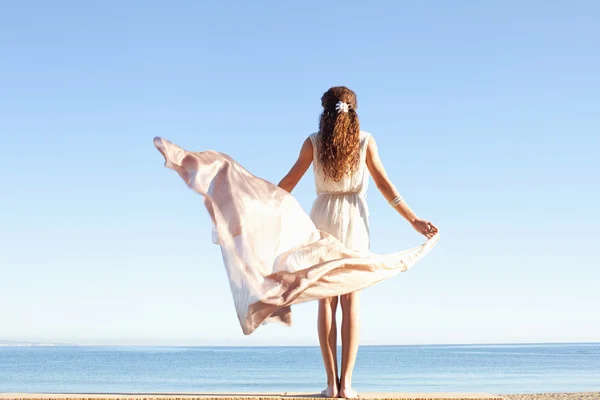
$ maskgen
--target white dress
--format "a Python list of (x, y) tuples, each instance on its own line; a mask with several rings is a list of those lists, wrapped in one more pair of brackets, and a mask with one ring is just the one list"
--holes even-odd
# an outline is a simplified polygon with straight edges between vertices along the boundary
[(369, 250), (370, 244), (368, 213), (368, 208), (366, 200), (366, 195), (369, 179), (369, 173), (366, 163), (367, 148), (370, 137), (369, 133), (360, 131), (359, 165), (355, 173), (350, 176), (345, 176), (338, 182), (325, 176), (318, 159), (317, 137), (318, 133), (312, 134), (310, 138), (313, 145), (313, 169), (317, 194), (310, 213), (311, 218), (317, 228), (334, 236), (349, 249), (358, 250)]
[[(323, 177), (316, 162), (314, 169), (318, 195), (309, 217), (291, 194), (270, 182), (255, 176), (226, 154), (213, 151), (192, 152), (186, 150), (162, 138), (155, 138), (154, 143), (165, 159), (165, 166), (176, 171), (188, 186), (203, 197), (203, 203), (213, 222), (213, 241), (220, 246), (239, 322), (244, 334), (250, 334), (268, 321), (291, 325), (291, 305), (341, 295), (366, 288), (409, 269), (431, 250), (439, 238), (438, 234), (417, 247), (386, 254), (375, 254), (369, 251), (369, 228), (365, 195), (368, 179), (365, 158), (369, 135), (361, 132), (360, 166), (354, 176), (336, 183)], [(219, 298), (207, 298), (206, 306), (227, 300)], [(173, 207), (178, 207), (178, 202), (174, 201)]]

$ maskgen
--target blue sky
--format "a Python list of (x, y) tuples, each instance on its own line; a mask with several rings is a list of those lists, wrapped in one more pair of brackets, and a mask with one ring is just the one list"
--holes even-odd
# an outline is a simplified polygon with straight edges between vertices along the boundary
[[(269, 324), (246, 338), (238, 325), (218, 247), (212, 244), (210, 222), (200, 197), (188, 189), (174, 172), (166, 169), (151, 140), (159, 135), (191, 150), (215, 149), (230, 154), (255, 174), (276, 183), (290, 168), (305, 137), (317, 128), (321, 94), (331, 85), (346, 85), (357, 91), (362, 128), (374, 134), (389, 175), (417, 213), (440, 226), (443, 240), (416, 268), (365, 291), (362, 300), (362, 344), (472, 343), (600, 341), (600, 254), (597, 249), (600, 195), (600, 115), (600, 4), (594, 1), (531, 1), (296, 2), (14, 1), (0, 4), (0, 247), (0, 340), (68, 342), (87, 344), (316, 344), (316, 303), (295, 306), (293, 328)], [(421, 243), (421, 238), (388, 206), (372, 184), (369, 193), (373, 251), (395, 252)], [(315, 194), (310, 171), (293, 193), (308, 211)]]

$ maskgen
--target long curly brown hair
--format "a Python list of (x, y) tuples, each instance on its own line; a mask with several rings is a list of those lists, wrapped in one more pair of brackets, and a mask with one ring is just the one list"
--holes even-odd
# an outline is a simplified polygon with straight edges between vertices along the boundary
[[(323, 111), (320, 117), (319, 130), (317, 141), (318, 159), (326, 176), (338, 182), (346, 175), (352, 175), (358, 166), (359, 158), (360, 124), (356, 111), (357, 105), (356, 93), (344, 86), (332, 87), (323, 94), (321, 100)], [(348, 112), (336, 111), (336, 104), (341, 101), (348, 105)]]

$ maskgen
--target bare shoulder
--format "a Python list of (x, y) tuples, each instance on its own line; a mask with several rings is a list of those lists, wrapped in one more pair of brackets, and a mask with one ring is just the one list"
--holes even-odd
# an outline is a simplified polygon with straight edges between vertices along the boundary
[(302, 149), (310, 150), (312, 155), (313, 147), (314, 146), (316, 146), (317, 140), (318, 132), (309, 135), (305, 140), (303, 144)]
[(306, 147), (310, 147), (308, 148), (312, 149), (314, 140), (313, 135), (309, 136), (305, 139), (303, 144), (303, 148)]
[(304, 140), (300, 153), (300, 158), (303, 159), (311, 159), (312, 161), (313, 155), (313, 140), (310, 135), (309, 137), (308, 137)]
[(379, 154), (377, 143), (375, 139), (371, 135), (367, 144), (366, 157), (366, 162), (368, 167), (373, 175), (373, 172), (383, 168), (383, 166)]
[(360, 139), (361, 141), (365, 141), (367, 143), (371, 142), (373, 140), (373, 136), (370, 132), (362, 130), (360, 132)]
[(374, 151), (376, 152), (377, 150), (377, 144), (375, 139), (371, 133), (367, 132), (365, 132), (365, 140), (367, 140), (367, 151), (370, 153)]

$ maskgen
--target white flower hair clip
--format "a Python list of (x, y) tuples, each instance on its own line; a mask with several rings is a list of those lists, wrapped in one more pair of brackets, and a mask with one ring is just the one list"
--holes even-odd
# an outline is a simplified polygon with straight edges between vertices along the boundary
[(340, 101), (339, 100), (336, 104), (336, 110), (338, 113), (343, 112), (348, 113), (349, 109), (349, 105), (347, 103)]

